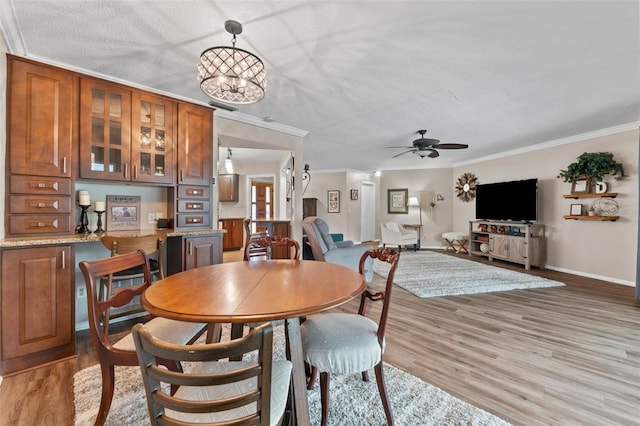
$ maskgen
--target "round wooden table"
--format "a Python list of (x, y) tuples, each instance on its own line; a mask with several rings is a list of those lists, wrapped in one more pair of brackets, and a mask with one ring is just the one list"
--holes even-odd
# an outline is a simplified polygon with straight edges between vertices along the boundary
[(345, 303), (362, 293), (367, 286), (362, 275), (342, 265), (308, 260), (253, 260), (212, 265), (177, 273), (155, 282), (143, 293), (141, 300), (142, 306), (154, 315), (185, 321), (215, 323), (245, 323), (285, 319), (291, 360), (293, 364), (293, 378), (296, 424), (309, 425), (309, 415), (301, 341), (299, 317), (323, 311)]

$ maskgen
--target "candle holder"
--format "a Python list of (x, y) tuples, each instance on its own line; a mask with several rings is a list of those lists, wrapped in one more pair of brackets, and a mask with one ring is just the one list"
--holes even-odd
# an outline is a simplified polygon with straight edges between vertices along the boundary
[(101, 234), (105, 232), (105, 231), (102, 227), (102, 214), (106, 213), (104, 212), (106, 211), (95, 211), (95, 212), (97, 215), (97, 227), (94, 233), (99, 234)]
[(90, 234), (91, 232), (88, 227), (88, 222), (87, 211), (90, 206), (91, 205), (80, 205), (78, 206), (82, 209), (80, 218), (80, 222), (76, 228), (75, 231), (76, 234)]

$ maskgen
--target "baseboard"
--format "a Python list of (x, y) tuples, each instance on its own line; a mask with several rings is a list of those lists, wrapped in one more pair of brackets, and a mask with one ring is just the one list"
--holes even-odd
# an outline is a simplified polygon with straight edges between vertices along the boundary
[(614, 283), (628, 286), (635, 287), (636, 283), (632, 281), (623, 280), (615, 278), (598, 275), (585, 272), (568, 269), (550, 265), (545, 265), (545, 268), (551, 270), (585, 277), (600, 280)]

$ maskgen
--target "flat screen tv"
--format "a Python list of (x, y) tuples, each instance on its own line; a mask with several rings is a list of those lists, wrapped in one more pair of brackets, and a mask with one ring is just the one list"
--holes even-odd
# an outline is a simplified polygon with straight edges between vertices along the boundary
[(522, 180), (484, 184), (479, 184), (476, 189), (476, 219), (481, 220), (496, 220), (520, 222), (537, 222), (537, 179)]

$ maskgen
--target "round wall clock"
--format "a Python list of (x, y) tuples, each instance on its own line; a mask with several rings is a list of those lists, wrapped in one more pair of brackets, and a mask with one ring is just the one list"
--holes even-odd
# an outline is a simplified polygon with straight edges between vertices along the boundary
[(469, 202), (475, 198), (476, 191), (476, 187), (478, 183), (478, 179), (474, 174), (470, 173), (463, 173), (458, 179), (455, 186), (456, 194), (458, 198), (465, 202)]

